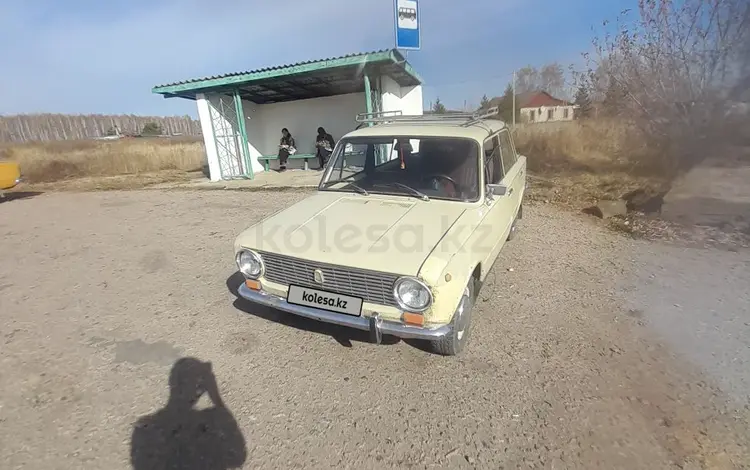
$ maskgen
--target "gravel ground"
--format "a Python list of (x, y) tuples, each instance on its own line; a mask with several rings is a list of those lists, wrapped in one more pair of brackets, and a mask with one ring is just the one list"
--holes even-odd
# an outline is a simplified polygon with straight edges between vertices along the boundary
[[(0, 469), (130, 468), (131, 446), (141, 455), (154, 458), (190, 451), (194, 465), (182, 468), (224, 468), (244, 461), (244, 468), (612, 468), (633, 469), (748, 468), (747, 343), (748, 254), (696, 250), (632, 240), (600, 228), (586, 218), (543, 206), (528, 207), (519, 236), (504, 249), (482, 292), (475, 311), (471, 343), (462, 357), (446, 358), (424, 352), (419, 344), (394, 341), (378, 346), (367, 343), (365, 335), (287, 316), (236, 300), (232, 240), (245, 226), (303, 196), (289, 193), (194, 191), (136, 191), (119, 193), (51, 194), (0, 203), (0, 345)], [(207, 408), (205, 395), (193, 411), (180, 409), (180, 385), (199, 376), (184, 368), (168, 407), (170, 368), (182, 356), (211, 362), (227, 410)], [(135, 438), (133, 424), (143, 417)], [(231, 433), (235, 419), (240, 433)]]

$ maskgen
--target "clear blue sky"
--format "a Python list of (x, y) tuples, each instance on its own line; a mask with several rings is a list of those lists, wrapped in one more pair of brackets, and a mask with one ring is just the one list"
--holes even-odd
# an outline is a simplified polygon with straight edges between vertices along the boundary
[[(152, 86), (179, 80), (393, 47), (393, 0), (147, 0), (4, 0), (0, 6), (0, 114), (43, 112), (75, 113), (195, 114), (194, 102), (178, 99), (165, 99), (151, 93)], [(580, 53), (590, 49), (593, 26), (600, 26), (603, 19), (614, 19), (619, 12), (632, 6), (633, 0), (421, 0), (422, 50), (409, 53), (409, 60), (425, 79), (425, 107), (438, 96), (449, 107), (462, 107), (464, 100), (476, 105), (483, 94), (500, 95), (515, 68), (555, 61), (565, 64), (582, 62)]]

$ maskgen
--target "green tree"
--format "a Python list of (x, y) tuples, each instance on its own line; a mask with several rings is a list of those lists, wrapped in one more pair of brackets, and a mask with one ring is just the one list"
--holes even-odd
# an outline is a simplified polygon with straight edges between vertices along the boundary
[(582, 83), (578, 88), (575, 96), (574, 103), (578, 108), (575, 112), (575, 119), (588, 118), (591, 114), (592, 108), (592, 104), (589, 92), (587, 87)]
[(149, 122), (144, 125), (140, 135), (146, 135), (153, 136), (162, 134), (162, 129), (160, 124), (153, 122)]
[(439, 98), (438, 96), (432, 108), (433, 113), (438, 114), (445, 114), (447, 110), (444, 104), (443, 105)]
[[(493, 99), (493, 104), (497, 106), (499, 114), (498, 118), (509, 124), (513, 122), (513, 86), (509, 83), (506, 88), (502, 97)], [(520, 119), (520, 109), (518, 100), (516, 100), (516, 120)]]
[(486, 109), (490, 107), (490, 100), (487, 96), (486, 94), (484, 95), (483, 95), (480, 101), (480, 109)]

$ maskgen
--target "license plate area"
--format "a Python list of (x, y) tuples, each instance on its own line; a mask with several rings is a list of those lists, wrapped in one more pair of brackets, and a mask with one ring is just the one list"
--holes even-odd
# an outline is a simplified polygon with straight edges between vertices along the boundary
[(363, 300), (362, 298), (296, 285), (290, 285), (287, 294), (287, 302), (291, 304), (315, 308), (332, 312), (353, 316), (361, 316)]

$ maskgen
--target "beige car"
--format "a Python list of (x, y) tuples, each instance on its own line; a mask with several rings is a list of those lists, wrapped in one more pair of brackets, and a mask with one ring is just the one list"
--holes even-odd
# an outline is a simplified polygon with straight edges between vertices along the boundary
[(261, 221), (242, 232), (235, 241), (236, 264), (246, 279), (238, 293), (247, 300), (311, 319), (369, 331), (373, 341), (380, 343), (383, 334), (429, 341), (437, 354), (457, 355), (468, 343), (472, 308), (483, 282), (506, 241), (512, 238), (521, 215), (526, 182), (526, 157), (517, 155), (510, 132), (503, 122), (489, 118), (498, 112), (494, 108), (480, 115), (405, 116), (374, 113), (357, 117), (369, 126), (350, 132), (338, 141), (315, 194)]

